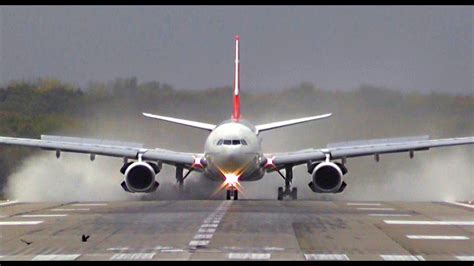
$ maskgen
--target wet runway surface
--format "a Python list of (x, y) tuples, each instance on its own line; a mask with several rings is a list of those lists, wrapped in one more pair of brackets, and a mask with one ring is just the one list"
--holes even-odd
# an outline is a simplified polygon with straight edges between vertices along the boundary
[(0, 202), (0, 260), (469, 260), (474, 261), (474, 205), (469, 203), (427, 202), (351, 202), (250, 200), (228, 201), (190, 201), (77, 202), (69, 203), (42, 203)]

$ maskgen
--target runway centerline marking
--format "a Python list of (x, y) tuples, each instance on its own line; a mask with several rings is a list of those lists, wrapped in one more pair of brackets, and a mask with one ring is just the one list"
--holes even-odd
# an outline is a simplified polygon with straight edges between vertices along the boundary
[(151, 260), (156, 253), (116, 253), (118, 254), (114, 254), (110, 259), (111, 260)]
[(35, 225), (45, 222), (43, 221), (2, 221), (1, 220), (0, 225)]
[(213, 234), (196, 234), (194, 237), (194, 239), (211, 239), (213, 236)]
[(56, 260), (74, 260), (80, 256), (82, 254), (50, 254), (46, 255), (38, 255), (36, 256), (31, 260), (36, 261), (40, 261), (47, 260), (45, 261)]
[(199, 247), (207, 246), (212, 238), (221, 220), (232, 202), (233, 201), (224, 201), (217, 207), (218, 208), (202, 221), (203, 223), (198, 230), (198, 232), (194, 235), (193, 240), (190, 241), (188, 245), (191, 249), (195, 249)]
[(345, 254), (304, 254), (306, 260), (332, 260), (345, 261), (349, 261), (349, 259), (347, 255)]
[(383, 260), (388, 261), (425, 261), (425, 260), (422, 256), (416, 255), (418, 256), (410, 255), (379, 255), (381, 256)]
[(233, 259), (242, 260), (246, 259), (251, 260), (266, 260), (270, 259), (271, 255), (270, 253), (229, 253), (228, 256), (229, 259)]
[(204, 224), (200, 226), (203, 228), (211, 227), (214, 228), (218, 227), (218, 224)]
[(468, 240), (469, 238), (470, 237), (462, 236), (455, 236), (437, 235), (406, 235), (407, 238), (412, 239), (416, 239), (435, 240)]
[(348, 204), (347, 202), (347, 205), (352, 206), (381, 206), (381, 203), (364, 203), (360, 202), (360, 203), (349, 202)]
[(470, 225), (474, 225), (474, 221), (430, 221), (410, 220), (385, 220), (383, 221), (387, 224), (407, 225)]
[(474, 261), (474, 256), (456, 256), (457, 259), (461, 261)]
[(198, 233), (213, 233), (217, 230), (214, 228), (200, 228), (198, 231)]
[(192, 240), (189, 242), (189, 246), (193, 247), (192, 248), (200, 246), (206, 246), (208, 245), (210, 241), (208, 240)]
[(470, 208), (474, 209), (474, 205), (467, 204), (458, 202), (454, 202), (446, 201), (446, 203), (448, 203), (456, 205)]
[(60, 208), (56, 209), (51, 209), (51, 211), (88, 211), (91, 209), (89, 208)]
[(64, 217), (69, 215), (67, 214), (27, 214), (19, 216), (22, 217), (29, 218), (40, 217)]

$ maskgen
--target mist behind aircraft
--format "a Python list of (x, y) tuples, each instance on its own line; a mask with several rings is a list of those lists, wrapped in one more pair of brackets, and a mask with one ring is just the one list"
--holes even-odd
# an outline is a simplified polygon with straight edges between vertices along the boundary
[[(397, 92), (365, 86), (354, 92), (332, 92), (321, 90), (306, 82), (298, 86), (276, 93), (247, 93), (243, 88), (242, 103), (242, 116), (256, 123), (274, 121), (329, 112), (334, 113), (332, 118), (321, 121), (262, 133), (264, 152), (295, 150), (311, 147), (324, 147), (327, 143), (361, 139), (422, 135), (426, 134), (436, 138), (474, 135), (474, 96), (465, 96), (404, 94)], [(80, 118), (86, 125), (81, 131), (72, 131), (66, 127), (54, 133), (75, 136), (102, 138), (145, 143), (145, 146), (185, 151), (202, 152), (206, 132), (144, 118), (140, 113), (144, 111), (212, 123), (217, 123), (230, 117), (232, 98), (228, 95), (232, 88), (219, 88), (198, 92), (166, 90), (151, 95), (143, 92), (136, 80), (131, 79), (128, 87), (116, 95), (112, 94), (105, 100), (87, 107)], [(415, 152), (415, 158), (411, 160), (407, 154), (381, 155), (379, 164), (371, 158), (348, 159), (349, 174), (345, 177), (348, 187), (343, 194), (331, 195), (315, 194), (306, 186), (311, 179), (304, 166), (295, 168), (294, 184), (298, 187), (301, 199), (413, 200), (466, 200), (474, 197), (472, 158), (474, 153), (470, 146), (442, 148), (428, 151)], [(24, 161), (10, 178), (6, 193), (9, 198), (37, 201), (111, 200), (146, 199), (209, 199), (217, 186), (193, 173), (185, 182), (188, 192), (184, 197), (177, 194), (173, 168), (165, 166), (157, 178), (161, 185), (155, 193), (144, 197), (123, 192), (119, 185), (123, 177), (119, 172), (121, 159), (99, 158), (90, 163), (88, 155), (78, 155), (64, 154), (58, 161), (52, 152), (40, 152), (34, 151), (34, 155)], [(242, 198), (254, 198), (276, 199), (276, 189), (285, 183), (277, 174), (268, 174), (259, 182), (243, 183)], [(86, 89), (86, 96), (97, 94), (97, 86)], [(108, 84), (109, 88), (120, 87), (118, 82)]]

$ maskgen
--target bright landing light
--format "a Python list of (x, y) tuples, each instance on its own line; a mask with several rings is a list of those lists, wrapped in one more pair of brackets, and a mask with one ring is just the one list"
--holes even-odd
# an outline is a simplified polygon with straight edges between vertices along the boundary
[(232, 186), (236, 186), (238, 184), (238, 180), (239, 176), (235, 174), (231, 173), (230, 174), (226, 174), (225, 177), (226, 178), (225, 183), (228, 185)]

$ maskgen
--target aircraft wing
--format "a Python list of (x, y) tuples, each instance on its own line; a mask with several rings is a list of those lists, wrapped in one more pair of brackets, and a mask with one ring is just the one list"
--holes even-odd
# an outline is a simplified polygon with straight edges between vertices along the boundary
[(309, 149), (293, 152), (269, 154), (265, 154), (267, 158), (272, 158), (272, 163), (278, 168), (286, 164), (298, 165), (311, 161), (325, 160), (328, 155), (330, 160), (340, 159), (389, 153), (410, 152), (425, 150), (432, 148), (459, 145), (474, 144), (474, 137), (451, 138), (443, 139), (437, 139), (429, 140), (427, 136), (420, 137), (398, 138), (370, 140), (343, 143), (329, 144), (327, 148), (317, 149)]
[(40, 148), (46, 150), (54, 150), (58, 153), (63, 152), (84, 153), (94, 155), (99, 155), (132, 159), (138, 159), (138, 155), (142, 154), (142, 160), (159, 161), (164, 163), (173, 165), (180, 164), (189, 166), (194, 163), (195, 157), (199, 154), (177, 152), (168, 150), (160, 149), (143, 148), (142, 144), (93, 139), (57, 136), (42, 135), (40, 139), (19, 138), (5, 137), (0, 137), (0, 145), (13, 145)]

